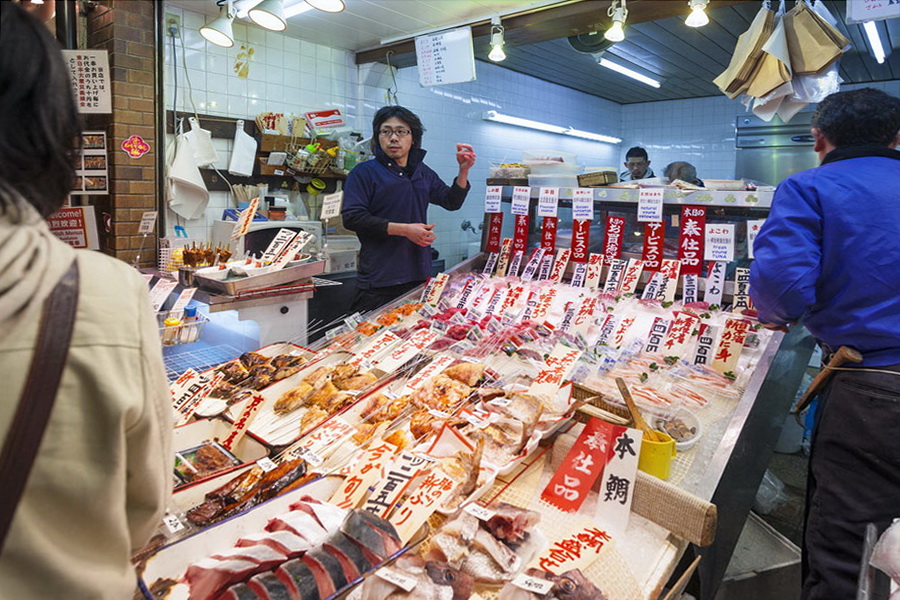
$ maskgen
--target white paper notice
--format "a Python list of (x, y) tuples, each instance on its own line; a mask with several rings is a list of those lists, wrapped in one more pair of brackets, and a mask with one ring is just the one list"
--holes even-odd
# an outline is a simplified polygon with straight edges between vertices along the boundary
[(484, 213), (501, 213), (502, 186), (486, 186), (485, 203)]
[(177, 281), (169, 279), (159, 279), (150, 291), (150, 300), (153, 312), (158, 312), (169, 296), (172, 290), (178, 285)]
[(138, 234), (143, 235), (148, 234), (152, 232), (157, 218), (157, 211), (147, 211), (142, 214), (141, 221), (139, 225)]
[(747, 232), (748, 256), (750, 259), (754, 259), (753, 245), (757, 236), (765, 221), (765, 219), (759, 219), (757, 220), (751, 220), (747, 221)]
[(572, 210), (572, 216), (573, 220), (592, 220), (594, 215), (593, 208), (593, 190), (589, 188), (576, 188), (573, 193)]
[(710, 261), (722, 261), (729, 262), (734, 260), (734, 224), (714, 224), (706, 223), (705, 240), (704, 259)]
[(559, 192), (559, 188), (555, 187), (541, 187), (540, 191), (538, 207), (538, 216), (543, 217), (556, 217), (557, 215)]
[(323, 202), (321, 210), (320, 219), (325, 220), (325, 219), (338, 217), (341, 213), (342, 199), (343, 191), (330, 194), (328, 194), (323, 197)]
[(415, 38), (420, 85), (424, 87), (430, 86), (473, 81), (476, 77), (471, 27), (463, 27), (431, 35), (424, 35)]
[(639, 191), (637, 222), (657, 222), (662, 221), (663, 211), (662, 213), (664, 189), (659, 188), (644, 188)]
[(513, 188), (511, 213), (515, 215), (527, 215), (529, 211), (531, 188), (527, 186), (517, 186)]

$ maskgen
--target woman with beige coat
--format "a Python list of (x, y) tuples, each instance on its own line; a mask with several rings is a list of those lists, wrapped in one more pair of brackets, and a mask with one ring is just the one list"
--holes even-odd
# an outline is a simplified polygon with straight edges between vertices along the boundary
[(52, 412), (0, 554), (0, 599), (121, 600), (132, 596), (137, 581), (129, 556), (147, 542), (159, 523), (171, 485), (170, 437), (172, 418), (157, 331), (143, 278), (126, 264), (96, 252), (75, 250), (52, 236), (44, 219), (60, 207), (74, 180), (73, 162), (80, 130), (67, 72), (58, 45), (43, 24), (14, 3), (0, 0), (0, 378), (0, 444), (8, 438), (12, 420), (21, 397), (33, 355), (44, 301), (74, 259), (80, 278), (73, 334)]

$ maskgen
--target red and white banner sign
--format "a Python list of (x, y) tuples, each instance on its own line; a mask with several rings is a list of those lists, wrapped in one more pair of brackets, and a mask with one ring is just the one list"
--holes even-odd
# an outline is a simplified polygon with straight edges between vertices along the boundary
[(449, 275), (445, 273), (438, 273), (435, 277), (430, 279), (423, 291), (421, 301), (432, 306), (436, 306), (445, 288), (446, 284), (449, 280)]
[(524, 255), (527, 249), (528, 243), (529, 215), (515, 215), (513, 246), (513, 253), (520, 252)]
[(585, 287), (592, 289), (597, 289), (599, 286), (601, 281), (604, 258), (602, 254), (591, 253), (589, 256), (587, 275), (585, 282)]
[(621, 282), (619, 286), (619, 291), (623, 294), (634, 293), (639, 282), (643, 267), (642, 261), (638, 259), (629, 259), (626, 267), (622, 275)]
[(572, 262), (583, 264), (588, 262), (588, 255), (590, 227), (591, 222), (588, 220), (575, 220), (573, 223), (573, 235), (571, 243), (571, 258)]
[(541, 494), (542, 500), (564, 512), (570, 513), (578, 511), (596, 480), (601, 476), (609, 459), (613, 424), (591, 417), (569, 452)]
[(524, 285), (512, 285), (509, 289), (506, 297), (500, 308), (501, 312), (502, 313), (514, 307), (516, 303), (522, 295), (524, 291)]
[(552, 216), (554, 217), (544, 217), (543, 220), (542, 225), (541, 246), (552, 252), (555, 248), (558, 223), (558, 217)]
[(561, 282), (571, 255), (571, 251), (568, 249), (561, 249), (558, 250), (549, 279), (554, 282), (558, 283)]
[(396, 446), (383, 442), (365, 451), (359, 461), (352, 465), (346, 477), (340, 487), (334, 493), (329, 502), (343, 509), (352, 509), (357, 507), (367, 492), (369, 487), (374, 485), (383, 478), (385, 465), (393, 458), (397, 451)]
[(390, 331), (385, 331), (369, 342), (351, 359), (347, 363), (353, 366), (360, 366), (366, 361), (372, 361), (375, 356), (391, 347), (394, 344), (400, 341), (400, 337)]
[(642, 256), (642, 260), (644, 264), (644, 270), (651, 272), (656, 272), (660, 270), (663, 253), (665, 234), (665, 224), (662, 222), (649, 222), (645, 224)]
[(501, 249), (496, 271), (496, 275), (499, 277), (504, 277), (507, 273), (507, 269), (510, 259), (510, 252), (512, 244), (512, 238), (504, 238), (501, 245)]
[(678, 281), (679, 273), (682, 265), (679, 260), (671, 259), (663, 259), (660, 271), (665, 278), (663, 285), (663, 300), (666, 302), (673, 302), (675, 297)]
[(682, 274), (700, 275), (702, 270), (706, 215), (706, 207), (685, 205), (682, 209), (680, 225), (679, 250), (678, 257), (682, 265), (681, 270)]
[(686, 312), (679, 312), (676, 317), (669, 330), (663, 345), (663, 353), (667, 356), (677, 356), (681, 357), (685, 352), (694, 335), (695, 330), (699, 334), (699, 328), (700, 318), (694, 315)]
[(502, 235), (502, 229), (503, 215), (502, 211), (497, 213), (490, 213), (486, 248), (487, 253), (496, 253), (500, 251)]
[(621, 255), (623, 236), (626, 219), (623, 217), (607, 216), (607, 221), (604, 246), (604, 255), (607, 261), (618, 259)]
[(582, 351), (557, 344), (545, 360), (543, 368), (534, 379), (529, 389), (529, 393), (535, 396), (554, 397), (559, 389), (564, 378), (574, 364), (580, 358)]

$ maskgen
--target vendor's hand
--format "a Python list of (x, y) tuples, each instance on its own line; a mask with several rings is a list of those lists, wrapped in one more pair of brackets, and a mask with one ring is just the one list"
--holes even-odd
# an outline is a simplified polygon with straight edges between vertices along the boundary
[(424, 247), (430, 246), (435, 241), (436, 237), (435, 233), (433, 232), (434, 224), (413, 223), (405, 225), (405, 229), (404, 236), (417, 245)]
[(456, 158), (461, 171), (467, 171), (475, 164), (476, 156), (472, 146), (467, 144), (457, 144), (457, 149)]

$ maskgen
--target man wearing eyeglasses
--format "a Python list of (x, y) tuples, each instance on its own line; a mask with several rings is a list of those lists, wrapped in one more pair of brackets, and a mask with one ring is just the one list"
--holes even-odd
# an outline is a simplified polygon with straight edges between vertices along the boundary
[(435, 242), (434, 223), (428, 223), (427, 212), (430, 203), (449, 210), (458, 210), (462, 205), (470, 188), (467, 175), (477, 159), (471, 145), (457, 144), (458, 175), (449, 187), (423, 161), (426, 152), (420, 147), (424, 128), (419, 118), (411, 111), (401, 106), (387, 106), (379, 109), (373, 120), (372, 146), (375, 159), (357, 165), (348, 176), (344, 189), (342, 213), (344, 227), (357, 233), (361, 243), (357, 279), (357, 291), (350, 311), (370, 312), (420, 285), (431, 275), (431, 244)]
[(620, 173), (618, 181), (622, 182), (650, 178), (656, 177), (649, 167), (651, 162), (645, 149), (641, 147), (631, 147), (626, 154), (626, 161), (624, 164), (627, 170)]

